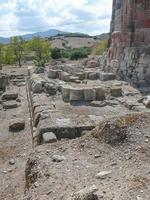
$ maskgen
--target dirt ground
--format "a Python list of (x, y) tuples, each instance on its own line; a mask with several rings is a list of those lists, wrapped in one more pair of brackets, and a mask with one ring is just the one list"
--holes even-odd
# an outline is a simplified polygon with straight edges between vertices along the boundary
[[(77, 139), (57, 142), (56, 144), (39, 146), (30, 156), (26, 170), (27, 186), (29, 188), (29, 192), (27, 189), (27, 199), (46, 200), (46, 199), (53, 200), (66, 200), (74, 193), (84, 188), (94, 185), (98, 188), (98, 192), (97, 192), (99, 199), (110, 200), (150, 200), (150, 168), (149, 170), (150, 162), (150, 114), (143, 114), (145, 115), (140, 115), (135, 123), (128, 127), (126, 140), (121, 144), (111, 145), (101, 141), (101, 137), (95, 138), (90, 133), (82, 137)], [(103, 171), (111, 171), (110, 175), (102, 179), (96, 179), (96, 174)], [(54, 162), (52, 158), (54, 154), (66, 157), (62, 162)]]
[[(150, 113), (138, 114), (137, 120), (131, 125), (127, 126), (127, 138), (123, 143), (119, 143), (115, 145), (106, 144), (102, 139), (100, 135), (96, 138), (90, 132), (86, 135), (76, 139), (71, 140), (63, 139), (53, 144), (44, 144), (32, 149), (32, 143), (31, 132), (29, 122), (29, 114), (27, 101), (26, 88), (25, 86), (14, 86), (10, 85), (8, 88), (9, 92), (14, 90), (18, 92), (20, 101), (18, 108), (4, 110), (0, 103), (0, 182), (0, 200), (67, 200), (73, 193), (90, 186), (95, 185), (98, 189), (97, 194), (99, 199), (110, 200), (149, 200), (150, 198), (150, 142)], [(25, 130), (15, 133), (9, 131), (9, 123), (11, 119), (16, 117), (25, 119)], [(97, 179), (95, 175), (104, 171), (110, 171), (109, 175), (102, 179)], [(15, 73), (15, 71), (21, 71), (18, 73), (26, 73), (26, 68), (18, 69), (12, 68), (14, 69), (6, 69), (7, 73)], [(52, 158), (54, 155), (63, 156), (63, 160), (60, 162), (55, 162)], [(14, 165), (10, 164), (10, 159), (14, 159)], [(96, 134), (100, 133), (95, 129)]]
[[(3, 200), (21, 200), (24, 193), (25, 181), (24, 174), (26, 161), (32, 148), (32, 144), (31, 133), (29, 123), (29, 116), (27, 100), (26, 91), (26, 87), (24, 86), (19, 87), (10, 85), (7, 89), (7, 91), (11, 91), (16, 90), (19, 94), (19, 98), (21, 101), (19, 104), (18, 108), (10, 109), (6, 110), (2, 109), (2, 105), (0, 103), (0, 178), (1, 182), (0, 191), (0, 199)], [(10, 132), (9, 131), (9, 123), (11, 119), (16, 118), (21, 118), (25, 120), (25, 129), (22, 131), (16, 133)], [(13, 165), (9, 164), (10, 159), (15, 159), (15, 164)], [(11, 72), (17, 70), (15, 69), (17, 68), (14, 68), (10, 69), (6, 69), (6, 71), (10, 73), (11, 70)], [(19, 71), (22, 73), (27, 70), (23, 68), (24, 69), (17, 69)]]

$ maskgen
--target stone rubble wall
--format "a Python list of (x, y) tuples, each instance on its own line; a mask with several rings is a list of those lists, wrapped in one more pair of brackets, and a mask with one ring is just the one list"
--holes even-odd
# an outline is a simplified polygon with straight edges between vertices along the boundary
[(117, 74), (117, 77), (130, 82), (138, 86), (150, 86), (149, 76), (150, 78), (150, 0), (140, 0), (136, 1), (124, 0), (113, 0), (112, 13), (112, 18), (110, 30), (111, 32), (111, 42), (110, 47), (107, 54), (101, 57), (100, 62), (100, 66), (101, 70), (108, 72), (113, 72)]
[(101, 70), (108, 73), (109, 72), (116, 74), (117, 79), (121, 79), (122, 80), (127, 81), (139, 87), (146, 87), (150, 85), (150, 46), (144, 46), (142, 47), (129, 47), (125, 48), (120, 56), (120, 58), (110, 60), (108, 54), (104, 54), (104, 55), (100, 57), (100, 70)]

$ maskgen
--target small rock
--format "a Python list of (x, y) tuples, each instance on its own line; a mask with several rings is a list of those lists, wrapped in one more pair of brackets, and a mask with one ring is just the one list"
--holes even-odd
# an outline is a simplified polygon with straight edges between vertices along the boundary
[(98, 158), (102, 156), (100, 154), (96, 154), (95, 156), (94, 154), (94, 158)]
[(24, 129), (25, 127), (25, 121), (24, 120), (20, 118), (18, 118), (10, 120), (9, 129), (9, 131), (19, 131)]
[(96, 175), (96, 179), (106, 179), (104, 178), (110, 177), (108, 176), (112, 173), (111, 169), (110, 171), (102, 171)]
[(127, 155), (125, 156), (126, 160), (130, 160), (132, 157), (132, 155)]
[(56, 162), (60, 162), (66, 159), (64, 156), (57, 155), (53, 155), (52, 158), (52, 160)]
[(36, 182), (35, 181), (34, 185), (36, 188), (40, 185)]
[(14, 165), (15, 164), (15, 160), (13, 158), (9, 160), (9, 163), (10, 165)]
[(150, 108), (150, 95), (148, 96), (146, 96), (143, 101), (143, 104), (148, 108)]
[(11, 172), (13, 171), (13, 169), (9, 169), (6, 171)]
[(137, 200), (143, 200), (143, 198), (139, 196), (137, 196)]
[(147, 139), (145, 139), (145, 143), (148, 143), (150, 141)]
[(75, 193), (71, 196), (72, 197), (67, 200), (98, 200), (98, 198), (97, 194), (94, 193), (98, 190), (94, 184), (93, 186), (89, 187), (87, 187)]
[(48, 132), (46, 133), (45, 133), (42, 135), (43, 139), (43, 143), (50, 143), (57, 142), (57, 139), (56, 135), (52, 132)]

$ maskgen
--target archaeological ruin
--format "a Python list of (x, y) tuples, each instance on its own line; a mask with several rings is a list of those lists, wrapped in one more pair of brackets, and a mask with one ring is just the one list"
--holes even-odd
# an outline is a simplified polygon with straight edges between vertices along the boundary
[(101, 65), (104, 70), (113, 72), (117, 73), (118, 78), (131, 82), (139, 87), (144, 87), (149, 86), (150, 82), (150, 0), (132, 0), (134, 1), (126, 0), (113, 0), (112, 18), (111, 25), (111, 42), (108, 54), (104, 56), (106, 57), (101, 59)]
[(102, 55), (95, 56), (91, 55), (87, 58), (79, 61), (73, 61), (66, 59), (51, 60), (42, 68), (38, 67), (33, 64), (20, 67), (14, 66), (2, 66), (0, 69), (0, 135), (1, 139), (0, 154), (0, 180), (2, 180), (2, 185), (0, 189), (2, 200), (119, 200), (150, 200), (150, 165), (150, 0), (113, 0), (112, 17), (110, 31), (110, 45), (107, 52)]

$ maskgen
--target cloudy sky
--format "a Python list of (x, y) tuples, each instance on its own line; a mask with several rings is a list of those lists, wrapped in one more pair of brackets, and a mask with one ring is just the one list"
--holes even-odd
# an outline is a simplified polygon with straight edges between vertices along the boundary
[(9, 37), (7, 36), (17, 35), (36, 32), (43, 31), (51, 29), (57, 29), (65, 31), (74, 32), (78, 32), (87, 33), (93, 35), (98, 34), (109, 31), (109, 27), (111, 14), (112, 0), (0, 0), (0, 36)]

